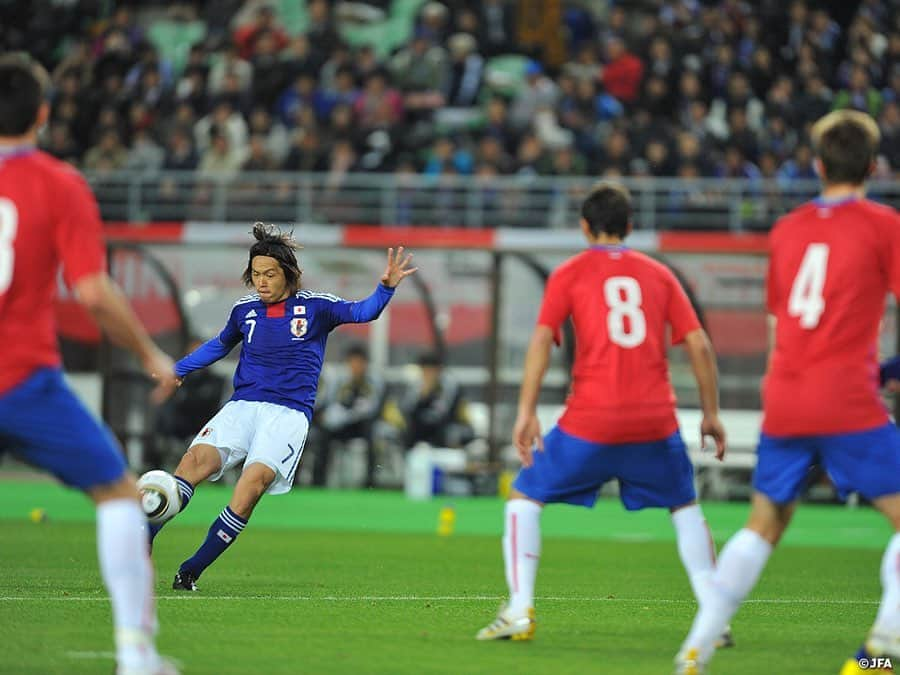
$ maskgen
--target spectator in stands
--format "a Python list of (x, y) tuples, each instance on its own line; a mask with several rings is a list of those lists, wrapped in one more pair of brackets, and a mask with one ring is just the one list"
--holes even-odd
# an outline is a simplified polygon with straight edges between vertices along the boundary
[(70, 128), (67, 124), (60, 122), (56, 122), (50, 125), (46, 140), (42, 145), (42, 149), (59, 159), (73, 164), (77, 164), (79, 154), (77, 145), (72, 138)]
[(288, 45), (289, 40), (286, 33), (281, 25), (277, 22), (274, 9), (269, 4), (258, 4), (251, 18), (243, 23), (239, 24), (234, 34), (234, 42), (242, 59), (251, 60), (257, 49), (257, 43), (263, 36), (267, 36), (274, 41), (275, 51), (279, 51)]
[(323, 54), (318, 50), (314, 50), (307, 34), (300, 34), (292, 38), (288, 47), (281, 53), (282, 76), (286, 82), (294, 81), (301, 72), (307, 72), (318, 73), (324, 64)]
[(409, 46), (400, 50), (390, 61), (392, 80), (403, 94), (405, 111), (409, 122), (416, 122), (429, 117), (432, 111), (444, 106), (446, 100), (444, 94), (449, 84), (449, 64), (447, 54), (444, 48), (434, 42), (434, 37), (429, 30), (423, 27), (417, 30)]
[(275, 122), (265, 106), (257, 106), (250, 112), (248, 130), (251, 136), (255, 135), (261, 137), (266, 151), (276, 164), (276, 168), (283, 162), (289, 150), (290, 139), (287, 129), (279, 122)]
[(315, 73), (304, 71), (299, 74), (291, 86), (286, 89), (278, 99), (276, 106), (277, 114), (280, 120), (286, 127), (291, 128), (297, 125), (299, 121), (299, 113), (304, 107), (312, 110), (318, 122), (326, 120), (330, 114), (334, 104), (333, 98), (319, 90)]
[(166, 150), (163, 165), (163, 169), (178, 171), (191, 171), (197, 168), (198, 164), (198, 158), (193, 143), (191, 135), (187, 130), (175, 128), (167, 137)]
[(242, 154), (246, 147), (248, 136), (248, 130), (246, 122), (243, 117), (235, 108), (231, 100), (227, 99), (220, 99), (214, 106), (210, 113), (197, 121), (194, 127), (194, 134), (195, 146), (201, 154), (205, 152), (211, 143), (213, 128), (217, 129), (218, 135), (224, 135), (230, 152)]
[(210, 130), (209, 145), (203, 153), (198, 168), (199, 173), (208, 177), (220, 177), (236, 174), (242, 166), (245, 156), (243, 149), (233, 148), (227, 131), (218, 127), (214, 127)]
[(282, 92), (286, 82), (285, 75), (285, 69), (280, 57), (277, 41), (274, 32), (269, 31), (259, 34), (256, 40), (254, 52), (251, 59), (254, 74), (250, 91), (253, 105), (262, 105), (270, 110)]
[(329, 54), (333, 52), (341, 40), (334, 26), (329, 5), (326, 0), (310, 0), (307, 4), (308, 21), (306, 32), (311, 44), (323, 54)]
[(128, 157), (127, 149), (123, 146), (119, 132), (111, 128), (102, 132), (96, 145), (90, 148), (85, 155), (82, 168), (89, 171), (94, 170), (102, 170), (109, 171), (124, 168)]
[(869, 74), (864, 67), (854, 66), (851, 72), (849, 83), (847, 88), (840, 91), (834, 97), (833, 106), (835, 110), (849, 108), (859, 110), (877, 118), (883, 102), (881, 94), (876, 88), (871, 86)]
[(515, 27), (514, 8), (511, 3), (506, 0), (484, 0), (478, 4), (480, 33), (478, 39), (480, 50), (485, 56), (490, 57), (515, 51)]
[(477, 51), (477, 44), (475, 38), (467, 33), (456, 33), (448, 41), (448, 47), (450, 54), (450, 71), (446, 88), (444, 93), (447, 105), (453, 107), (472, 107), (477, 105), (483, 81), (485, 63), (483, 58)]
[(286, 171), (313, 172), (325, 171), (328, 167), (327, 159), (324, 154), (323, 147), (318, 133), (299, 128), (292, 133), (287, 155), (281, 168)]
[(376, 422), (380, 418), (386, 401), (387, 391), (383, 380), (369, 370), (368, 351), (362, 345), (352, 345), (343, 353), (346, 369), (325, 391), (314, 419), (318, 438), (314, 450), (313, 485), (325, 486), (330, 460), (334, 453), (334, 442), (344, 442), (359, 438), (365, 442), (367, 458), (366, 487), (373, 487), (376, 467), (375, 447), (373, 435)]
[(401, 122), (404, 110), (401, 95), (397, 90), (390, 87), (387, 73), (380, 69), (375, 71), (367, 78), (364, 89), (354, 105), (354, 112), (360, 128), (365, 131), (377, 129), (391, 130)]
[(165, 158), (165, 151), (156, 141), (147, 126), (143, 126), (136, 129), (131, 139), (131, 145), (128, 151), (124, 167), (129, 170), (152, 173), (162, 168)]
[(627, 50), (624, 40), (620, 36), (613, 35), (605, 43), (605, 63), (602, 74), (602, 81), (606, 91), (620, 101), (626, 104), (634, 103), (638, 98), (644, 70), (644, 65), (639, 57)]
[(278, 168), (278, 162), (272, 157), (267, 148), (266, 137), (258, 134), (250, 137), (246, 158), (241, 166), (241, 171), (270, 171)]
[(526, 84), (519, 92), (513, 102), (509, 115), (510, 122), (517, 130), (523, 130), (531, 124), (537, 111), (543, 108), (553, 108), (556, 104), (559, 97), (559, 89), (552, 79), (545, 74), (542, 65), (536, 61), (532, 60), (526, 65), (525, 72)]
[(226, 76), (231, 76), (237, 79), (239, 91), (249, 92), (253, 77), (253, 68), (249, 61), (241, 57), (236, 46), (228, 44), (221, 57), (210, 69), (208, 84), (210, 96), (217, 97), (223, 92)]
[(474, 439), (474, 433), (466, 408), (466, 402), (458, 383), (443, 371), (443, 360), (438, 353), (423, 353), (418, 360), (420, 380), (408, 388), (400, 407), (406, 423), (406, 447), (411, 448), (416, 444), (422, 442), (438, 447), (461, 447)]

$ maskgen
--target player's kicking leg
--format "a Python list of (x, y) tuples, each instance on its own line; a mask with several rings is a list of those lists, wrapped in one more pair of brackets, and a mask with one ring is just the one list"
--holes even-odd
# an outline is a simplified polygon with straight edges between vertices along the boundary
[(177, 675), (177, 668), (158, 655), (154, 644), (157, 625), (153, 588), (154, 576), (152, 566), (146, 553), (144, 529), (146, 522), (134, 480), (129, 474), (115, 483), (86, 490), (97, 505), (97, 545), (102, 576), (112, 601), (118, 675)]
[[(688, 577), (698, 606), (702, 603), (709, 588), (716, 564), (716, 550), (708, 524), (698, 503), (692, 501), (686, 504), (670, 509), (673, 525), (675, 529), (679, 555)], [(733, 647), (734, 643), (730, 627), (726, 627), (716, 644), (717, 648)]]
[(698, 675), (705, 672), (706, 665), (712, 656), (717, 642), (742, 602), (754, 587), (772, 551), (788, 525), (793, 514), (795, 503), (777, 504), (760, 492), (755, 492), (753, 498), (751, 515), (746, 526), (732, 537), (723, 548), (709, 587), (695, 617), (692, 627), (676, 658), (676, 672), (685, 675)]
[[(199, 443), (193, 445), (186, 451), (173, 475), (177, 483), (181, 500), (179, 513), (183, 512), (187, 507), (193, 495), (195, 487), (201, 482), (211, 477), (222, 469), (222, 460), (219, 452), (216, 447), (208, 444)], [(149, 528), (149, 541), (151, 548), (156, 536), (163, 527), (164, 523), (158, 524), (150, 523)]]
[(502, 543), (507, 583), (509, 590), (509, 600), (501, 609), (494, 621), (477, 633), (476, 640), (510, 639), (515, 640), (532, 640), (535, 632), (534, 589), (541, 546), (539, 522), (543, 504), (529, 499), (525, 494), (513, 489), (506, 504), (504, 534)]
[(841, 671), (841, 675), (862, 675), (868, 673), (894, 672), (886, 667), (882, 669), (872, 668), (874, 664), (886, 664), (886, 659), (890, 660), (894, 668), (900, 667), (900, 493), (874, 499), (872, 504), (888, 518), (894, 530), (894, 534), (890, 540), (881, 562), (880, 574), (883, 592), (876, 618), (865, 642), (854, 657), (848, 660)]
[(276, 478), (275, 470), (260, 462), (246, 465), (236, 486), (230, 503), (213, 522), (203, 543), (193, 556), (182, 563), (173, 581), (173, 589), (178, 590), (197, 591), (196, 582), (206, 568), (214, 562), (232, 544), (245, 527), (257, 503)]

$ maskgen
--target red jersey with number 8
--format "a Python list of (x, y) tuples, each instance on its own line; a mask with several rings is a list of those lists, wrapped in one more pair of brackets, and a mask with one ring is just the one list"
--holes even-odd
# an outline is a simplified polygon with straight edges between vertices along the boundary
[(592, 442), (612, 444), (651, 441), (667, 438), (678, 429), (675, 413), (675, 397), (669, 376), (667, 346), (682, 342), (686, 335), (701, 327), (696, 313), (678, 280), (666, 266), (645, 255), (620, 246), (595, 246), (567, 261), (551, 275), (547, 283), (538, 323), (553, 330), (558, 345), (562, 325), (569, 316), (573, 320), (576, 342), (571, 391), (558, 426), (567, 433)]
[(880, 427), (888, 422), (888, 414), (879, 394), (878, 367), (878, 340), (887, 293), (900, 294), (900, 219), (893, 209), (862, 199), (854, 198), (836, 202), (813, 201), (798, 208), (777, 222), (769, 237), (770, 257), (767, 284), (767, 310), (776, 320), (775, 343), (762, 389), (764, 414), (763, 431), (770, 436), (802, 436), (848, 433)]
[(39, 368), (59, 366), (61, 361), (57, 340), (54, 306), (60, 264), (66, 284), (71, 286), (84, 276), (105, 271), (106, 265), (101, 222), (96, 201), (83, 178), (72, 167), (32, 148), (0, 149), (0, 346), (0, 395), (23, 381)]

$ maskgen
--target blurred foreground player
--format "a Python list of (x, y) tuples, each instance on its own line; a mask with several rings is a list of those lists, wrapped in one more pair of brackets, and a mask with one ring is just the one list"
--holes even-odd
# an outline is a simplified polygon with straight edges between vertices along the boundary
[[(256, 222), (243, 282), (257, 291), (236, 301), (222, 332), (176, 364), (176, 374), (183, 377), (226, 356), (240, 342), (242, 347), (234, 379), (234, 393), (230, 401), (205, 425), (182, 458), (174, 474), (182, 496), (181, 510), (187, 507), (196, 485), (204, 480), (218, 480), (227, 469), (241, 465), (242, 472), (229, 503), (210, 527), (205, 541), (192, 557), (182, 563), (172, 583), (175, 590), (195, 591), (197, 578), (238, 538), (263, 493), (282, 494), (290, 491), (307, 436), (329, 332), (341, 324), (368, 322), (377, 319), (394, 294), (397, 284), (417, 270), (409, 267), (412, 255), (403, 256), (403, 248), (388, 250), (386, 268), (374, 293), (362, 301), (347, 301), (333, 295), (300, 289), (301, 273), (294, 252), (297, 246), (290, 235)], [(151, 543), (161, 526), (151, 525)]]
[[(696, 502), (692, 466), (678, 428), (666, 354), (668, 342), (685, 345), (699, 388), (702, 410), (701, 445), (709, 435), (715, 440), (717, 458), (724, 458), (726, 437), (719, 417), (716, 361), (711, 345), (680, 283), (666, 266), (622, 244), (631, 229), (631, 204), (629, 192), (615, 184), (604, 184), (594, 189), (582, 206), (581, 228), (591, 247), (566, 262), (549, 277), (536, 328), (527, 353), (513, 439), (523, 466), (514, 483), (506, 507), (503, 553), (510, 598), (495, 620), (476, 635), (479, 640), (503, 639), (530, 640), (535, 631), (534, 588), (540, 552), (539, 518), (544, 504), (559, 502), (592, 507), (603, 483), (617, 478), (623, 503), (629, 511), (652, 507), (669, 508), (676, 532), (678, 549), (697, 600), (702, 605), (715, 564), (715, 550), (703, 513)], [(562, 324), (571, 316), (576, 330), (576, 350), (571, 392), (558, 425), (542, 438), (536, 410), (541, 383), (548, 365), (553, 342), (559, 343)], [(717, 635), (727, 644), (731, 643), (724, 625)]]
[(109, 337), (138, 356), (145, 370), (159, 381), (155, 396), (159, 400), (173, 391), (176, 382), (171, 359), (155, 346), (108, 275), (98, 205), (82, 177), (69, 166), (35, 149), (37, 130), (47, 122), (48, 107), (44, 100), (48, 79), (45, 70), (24, 55), (0, 56), (0, 318), (0, 448), (7, 448), (31, 464), (51, 472), (65, 484), (83, 490), (97, 505), (97, 541), (101, 572), (112, 601), (118, 675), (175, 674), (175, 668), (158, 656), (155, 648), (156, 616), (153, 595), (153, 571), (146, 552), (146, 522), (134, 481), (111, 434), (93, 418), (65, 384), (61, 372), (53, 305), (59, 269), (80, 303), (86, 307)]
[(875, 623), (858, 654), (846, 662), (841, 674), (884, 672), (868, 667), (883, 657), (900, 659), (900, 433), (891, 422), (879, 394), (878, 337), (888, 291), (900, 298), (900, 219), (893, 209), (865, 200), (865, 181), (873, 170), (881, 133), (872, 117), (856, 111), (836, 111), (819, 120), (812, 129), (817, 171), (824, 185), (820, 197), (792, 211), (777, 223), (770, 234), (770, 259), (767, 284), (767, 305), (773, 337), (763, 389), (763, 417), (750, 518), (745, 526), (724, 546), (708, 600), (701, 605), (676, 660), (677, 673), (703, 673), (713, 653), (713, 640), (755, 585), (773, 549), (788, 526), (811, 465), (822, 465), (842, 495), (856, 490), (885, 515), (895, 529), (880, 566), (883, 594)]

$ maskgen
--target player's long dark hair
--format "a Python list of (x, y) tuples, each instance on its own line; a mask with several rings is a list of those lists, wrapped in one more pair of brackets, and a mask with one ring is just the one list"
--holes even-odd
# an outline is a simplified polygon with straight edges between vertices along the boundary
[(302, 247), (294, 239), (292, 233), (282, 231), (273, 225), (269, 225), (261, 222), (256, 222), (253, 227), (252, 233), (256, 241), (250, 248), (247, 266), (242, 276), (242, 281), (249, 287), (253, 287), (252, 274), (252, 263), (254, 256), (267, 256), (275, 259), (280, 265), (284, 273), (288, 287), (292, 293), (300, 289), (301, 272), (294, 252)]

